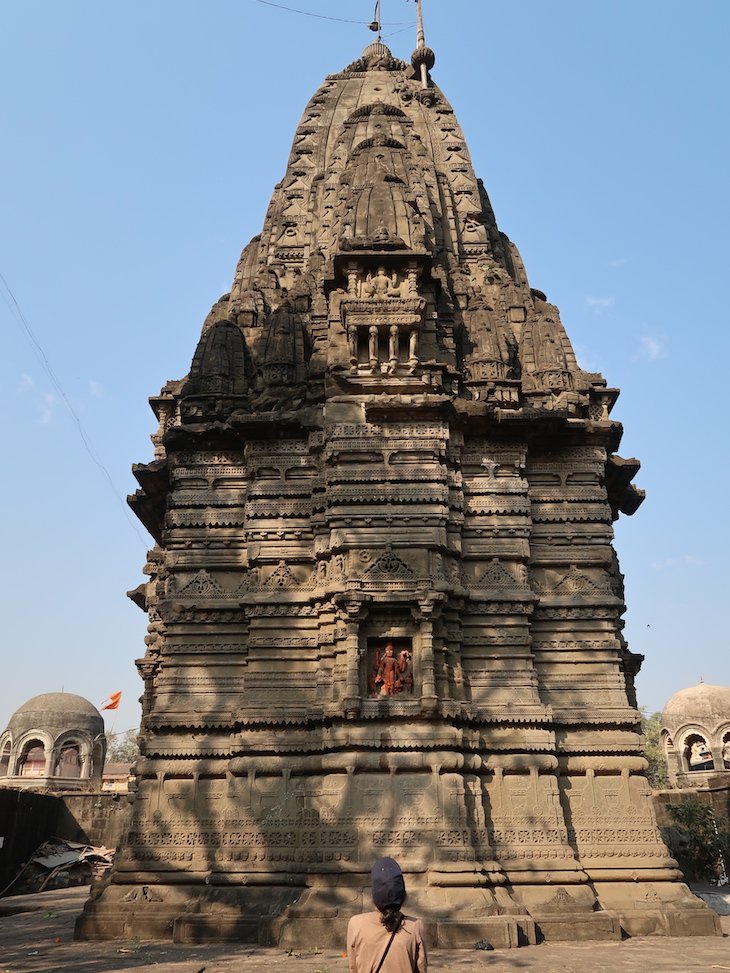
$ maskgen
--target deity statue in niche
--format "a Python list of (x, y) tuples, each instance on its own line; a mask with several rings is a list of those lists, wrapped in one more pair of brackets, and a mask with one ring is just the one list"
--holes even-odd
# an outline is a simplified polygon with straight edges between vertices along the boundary
[(288, 298), (296, 310), (303, 313), (309, 310), (312, 295), (316, 287), (316, 283), (312, 274), (307, 272), (303, 273), (299, 268), (295, 268), (293, 274), (293, 280), (288, 292)]
[[(373, 242), (377, 243), (381, 243), (389, 241), (391, 236), (390, 232), (383, 222), (381, 221), (376, 227), (372, 235)], [(378, 156), (379, 161), (383, 156)]]
[(724, 740), (722, 750), (723, 764), (724, 762), (725, 769), (730, 769), (730, 736)]
[(404, 647), (397, 650), (393, 642), (388, 640), (382, 650), (376, 648), (371, 660), (371, 670), (369, 683), (369, 688), (371, 695), (383, 697), (398, 695), (404, 693), (411, 694), (413, 690), (413, 676), (412, 653), (410, 647)]
[(269, 324), (269, 334), (266, 347), (266, 360), (271, 362), (291, 364), (294, 360), (294, 353), (293, 336), (295, 319), (291, 302), (286, 298), (271, 316)]
[(246, 288), (241, 292), (239, 297), (233, 302), (233, 309), (236, 316), (236, 323), (242, 327), (251, 327), (256, 326), (260, 317), (263, 317), (265, 313), (265, 304), (262, 292), (255, 285)]
[(556, 308), (552, 305), (543, 303), (539, 309), (539, 318), (534, 332), (535, 338), (534, 354), (536, 367), (540, 369), (567, 369), (565, 354), (560, 335), (561, 328)]
[(475, 353), (490, 360), (507, 362), (508, 358), (508, 349), (504, 338), (499, 329), (499, 317), (486, 300), (480, 288), (476, 288), (467, 310), (463, 313), (470, 339), (476, 346)]
[(394, 272), (390, 277), (386, 274), (385, 267), (378, 267), (375, 277), (369, 271), (365, 279), (362, 284), (361, 291), (362, 297), (372, 299), (380, 299), (390, 297), (401, 297), (401, 286), (398, 279), (398, 275)]
[(462, 226), (462, 237), (465, 242), (483, 242), (486, 236), (484, 228), (482, 224), (478, 218), (472, 215), (467, 215), (463, 221)]

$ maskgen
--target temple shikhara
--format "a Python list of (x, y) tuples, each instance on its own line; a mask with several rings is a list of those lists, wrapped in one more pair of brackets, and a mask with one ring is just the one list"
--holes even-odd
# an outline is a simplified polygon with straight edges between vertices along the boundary
[(207, 316), (188, 376), (168, 383), (151, 402), (159, 421), (153, 461), (133, 469), (140, 487), (130, 503), (156, 542), (133, 598), (150, 616), (146, 653), (137, 663), (145, 685), (133, 822), (110, 879), (95, 890), (76, 928), (80, 937), (163, 936), (182, 942), (230, 939), (290, 946), (343, 944), (348, 916), (370, 908), (369, 873), (375, 859), (390, 854), (406, 872), (409, 911), (424, 918), (433, 945), (470, 946), (483, 937), (497, 947), (560, 938), (604, 939), (637, 934), (712, 934), (719, 928), (714, 914), (688, 892), (655, 824), (633, 683), (641, 661), (622, 639), (623, 584), (612, 542), (612, 521), (637, 509), (644, 495), (630, 483), (640, 464), (617, 456), (622, 427), (609, 416), (618, 394), (600, 374), (581, 370), (555, 305), (530, 285), (517, 248), (499, 228), (453, 109), (430, 75), (436, 59), (421, 30), (411, 60), (400, 60), (379, 40), (320, 86), (305, 108), (281, 182), (275, 188), (262, 231), (243, 251), (231, 287)]

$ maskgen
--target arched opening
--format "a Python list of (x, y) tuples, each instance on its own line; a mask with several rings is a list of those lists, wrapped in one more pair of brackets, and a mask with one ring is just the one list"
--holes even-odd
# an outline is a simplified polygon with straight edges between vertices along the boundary
[(691, 734), (685, 739), (684, 750), (688, 770), (692, 772), (714, 770), (714, 763), (711, 751), (705, 738), (699, 734)]
[(81, 775), (82, 762), (81, 757), (80, 748), (78, 744), (74, 742), (69, 742), (63, 746), (57, 760), (54, 772), (54, 776), (58, 777), (78, 779)]
[(11, 744), (9, 739), (5, 744), (0, 755), (0, 777), (8, 776), (11, 750)]
[(31, 740), (25, 744), (21, 753), (18, 763), (17, 776), (26, 777), (41, 777), (45, 775), (46, 761), (45, 747), (41, 741), (37, 740)]
[(724, 769), (730, 770), (730, 729), (722, 736), (722, 756)]

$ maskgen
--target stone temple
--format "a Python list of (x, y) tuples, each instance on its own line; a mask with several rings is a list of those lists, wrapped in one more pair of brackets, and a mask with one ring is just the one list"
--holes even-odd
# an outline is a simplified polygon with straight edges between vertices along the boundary
[(612, 520), (635, 511), (643, 495), (630, 484), (639, 462), (616, 456), (622, 427), (608, 416), (618, 394), (599, 374), (581, 370), (555, 307), (529, 283), (517, 249), (499, 228), (453, 109), (430, 75), (435, 59), (421, 33), (410, 63), (398, 59), (379, 40), (320, 86), (307, 105), (261, 232), (243, 251), (232, 285), (207, 317), (189, 372), (150, 401), (159, 420), (154, 461), (133, 469), (140, 487), (130, 503), (156, 541), (134, 600), (149, 614), (141, 737), (132, 825), (109, 881), (96, 889), (77, 925), (78, 937), (171, 937), (180, 942), (233, 939), (290, 946), (343, 944), (347, 917), (370, 907), (369, 872), (374, 859), (391, 854), (406, 872), (410, 911), (424, 918), (432, 945), (467, 946), (484, 937), (498, 947), (549, 938), (607, 939), (627, 934), (714, 934), (718, 918), (689, 893), (657, 829), (647, 781), (633, 682), (641, 660), (622, 639), (623, 585), (612, 543)]

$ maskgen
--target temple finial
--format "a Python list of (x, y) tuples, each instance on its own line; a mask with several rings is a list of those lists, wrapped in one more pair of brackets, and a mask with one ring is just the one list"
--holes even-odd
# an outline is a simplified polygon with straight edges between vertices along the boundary
[(382, 26), (381, 17), (381, 0), (376, 0), (372, 22), (368, 25), (370, 30), (378, 34), (378, 41), (381, 41), (381, 30)]
[(426, 46), (422, 7), (422, 0), (415, 0), (417, 9), (417, 45), (411, 59), (414, 69), (420, 72), (421, 82), (421, 87), (424, 89), (428, 88), (429, 82), (428, 72), (432, 69), (435, 63), (435, 55), (433, 51)]
[(417, 12), (417, 48), (421, 49), (425, 47), (425, 35), (422, 8), (422, 0), (416, 0)]

